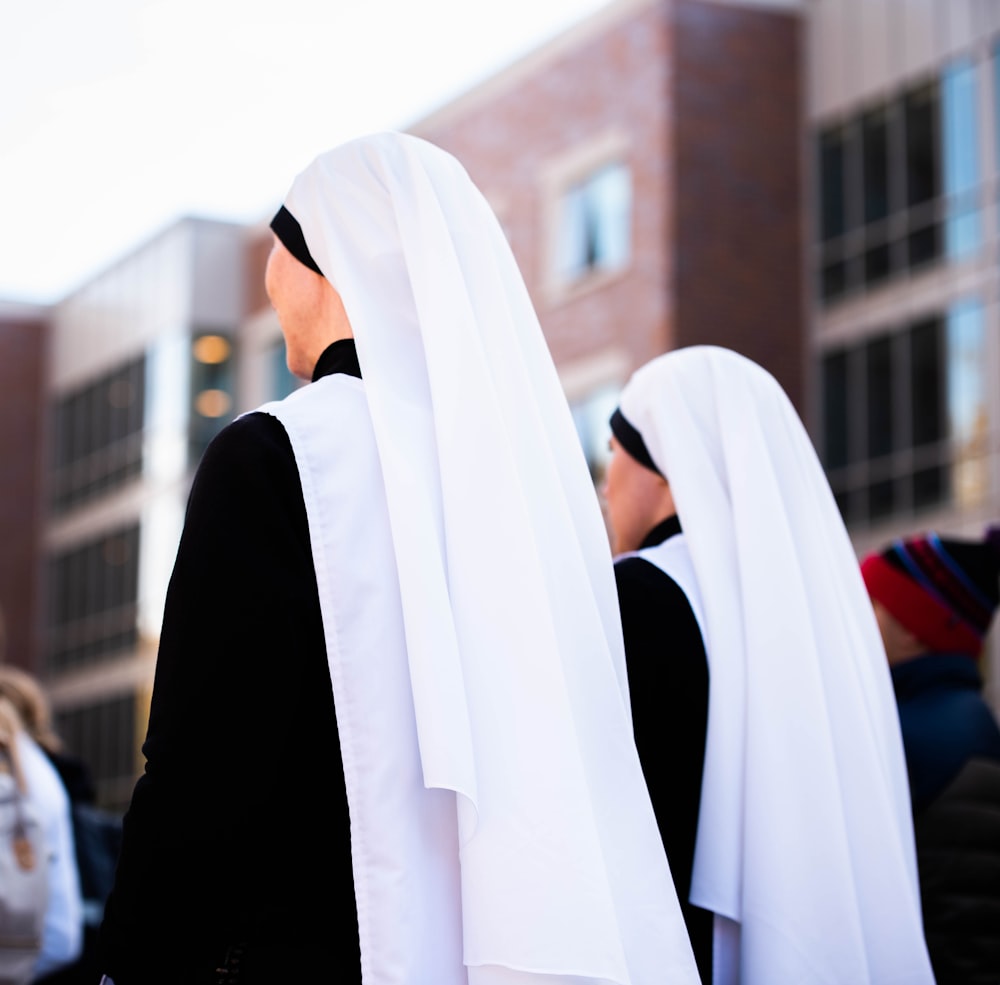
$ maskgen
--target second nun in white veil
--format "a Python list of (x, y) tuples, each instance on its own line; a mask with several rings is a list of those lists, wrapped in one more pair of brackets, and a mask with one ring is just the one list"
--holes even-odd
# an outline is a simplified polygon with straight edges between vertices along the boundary
[(293, 446), (307, 511), (351, 817), (352, 849), (364, 985), (517, 985), (531, 981), (693, 985), (698, 979), (635, 750), (610, 554), (587, 467), (535, 313), (500, 226), (461, 165), (449, 154), (415, 137), (386, 132), (324, 152), (295, 179), (283, 207), (298, 224), (310, 259), (338, 293), (353, 332), (362, 379), (327, 377), (264, 409), (281, 421)]
[[(934, 982), (923, 937), (904, 757), (894, 699), (879, 634), (853, 549), (809, 437), (781, 387), (760, 365), (724, 348), (698, 345), (661, 355), (633, 373), (611, 423), (616, 441), (606, 491), (612, 526), (626, 536), (616, 565), (642, 592), (662, 583), (647, 598), (663, 599), (679, 585), (698, 651), (708, 662), (707, 728), (679, 739), (678, 760), (704, 741), (704, 766), (696, 812), (689, 902), (714, 916), (714, 947), (709, 926), (711, 978), (716, 985), (926, 985)], [(660, 604), (639, 615), (643, 660), (656, 660), (663, 690), (679, 687), (681, 624), (669, 622)], [(663, 734), (655, 699), (644, 695), (636, 733)], [(675, 797), (654, 797), (654, 806), (667, 829), (681, 811)], [(670, 749), (661, 749), (647, 770), (669, 771)], [(630, 674), (638, 657), (626, 624)], [(698, 702), (693, 694), (669, 697), (676, 704)], [(642, 490), (643, 503), (627, 500), (627, 490)], [(650, 509), (645, 527), (625, 530)]]

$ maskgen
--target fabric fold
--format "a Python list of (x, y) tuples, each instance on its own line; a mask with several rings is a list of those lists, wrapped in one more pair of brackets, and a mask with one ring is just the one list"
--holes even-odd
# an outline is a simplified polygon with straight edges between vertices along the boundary
[(621, 396), (620, 411), (641, 434), (657, 467), (670, 483), (701, 590), (711, 682), (704, 776), (690, 901), (738, 924), (738, 979), (746, 984), (850, 982), (854, 985), (933, 982), (923, 937), (905, 764), (888, 669), (854, 552), (810, 440), (791, 404), (769, 373), (735, 353), (707, 345), (670, 352), (637, 371)]
[[(696, 971), (634, 745), (610, 550), (583, 454), (534, 310), (498, 221), (457, 160), (418, 138), (382, 133), (320, 155), (294, 182), (284, 205), (301, 225), (309, 252), (340, 294), (355, 334), (372, 432), (381, 470), (408, 667), (415, 750), (429, 795), (456, 794), (457, 884), (463, 955), (470, 981), (491, 985), (543, 977), (548, 981), (695, 985)], [(404, 868), (409, 848), (401, 832), (382, 832)]]

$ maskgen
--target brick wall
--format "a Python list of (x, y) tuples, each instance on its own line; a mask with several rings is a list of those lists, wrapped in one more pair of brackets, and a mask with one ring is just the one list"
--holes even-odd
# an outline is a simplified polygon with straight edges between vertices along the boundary
[[(629, 369), (672, 347), (709, 342), (737, 349), (773, 371), (798, 408), (802, 406), (806, 360), (801, 225), (800, 21), (797, 15), (696, 0), (621, 0), (408, 129), (457, 155), (498, 213), (530, 292), (556, 363), (562, 367), (610, 349), (623, 353)], [(632, 262), (621, 273), (555, 296), (548, 288), (551, 187), (546, 178), (561, 161), (612, 133), (621, 142), (633, 178)], [(258, 276), (250, 275), (249, 310), (266, 305)], [(264, 252), (253, 246), (249, 265), (262, 269)]]
[[(670, 28), (667, 3), (652, 3), (566, 44), (552, 46), (507, 71), (489, 93), (473, 93), (411, 129), (455, 154), (499, 212), (556, 362), (565, 364), (615, 344), (629, 350), (635, 366), (664, 349), (668, 336), (670, 265), (670, 136), (669, 132)], [(612, 132), (623, 135), (632, 172), (634, 202), (633, 259), (627, 271), (604, 284), (553, 301), (545, 291), (547, 229), (544, 174), (548, 165), (600, 136)]]
[(41, 321), (0, 316), (0, 387), (8, 412), (0, 416), (0, 541), (0, 606), (5, 626), (5, 646), (0, 658), (36, 671), (39, 656), (38, 625), (39, 612), (38, 559), (41, 555), (40, 526), (42, 512), (43, 416), (46, 405), (43, 388), (46, 329)]
[(674, 90), (675, 121), (676, 222), (674, 247), (676, 251), (676, 345), (708, 343), (731, 347), (760, 363), (777, 377), (802, 413), (806, 354), (801, 223), (801, 144), (800, 21), (796, 15), (744, 9), (696, 0), (677, 0), (675, 7)]

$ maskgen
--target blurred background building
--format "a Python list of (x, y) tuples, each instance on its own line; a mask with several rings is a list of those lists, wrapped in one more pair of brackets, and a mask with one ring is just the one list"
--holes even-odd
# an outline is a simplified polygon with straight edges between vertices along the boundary
[[(725, 344), (764, 364), (785, 387), (814, 437), (859, 554), (899, 534), (929, 528), (976, 537), (1000, 512), (997, 194), (1000, 165), (1000, 4), (988, 0), (616, 0), (597, 14), (408, 129), (455, 152), (487, 196), (505, 229), (539, 313), (597, 483), (606, 461), (608, 417), (631, 370), (663, 350), (698, 343)], [(279, 329), (262, 289), (270, 215), (253, 228), (191, 217), (179, 221), (51, 308), (0, 305), (0, 437), (5, 491), (0, 517), (0, 600), (9, 660), (35, 669), (51, 689), (63, 735), (90, 762), (106, 806), (122, 807), (137, 773), (164, 598), (193, 470), (209, 439), (235, 415), (292, 390)]]

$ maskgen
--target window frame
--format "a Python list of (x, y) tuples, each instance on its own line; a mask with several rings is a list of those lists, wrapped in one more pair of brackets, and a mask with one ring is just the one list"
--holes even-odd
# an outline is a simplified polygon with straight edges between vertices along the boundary
[[(627, 133), (616, 128), (596, 135), (544, 163), (539, 172), (539, 180), (542, 203), (543, 228), (540, 281), (545, 299), (552, 304), (558, 304), (607, 285), (625, 276), (635, 263), (635, 168), (631, 153), (631, 140)], [(626, 167), (629, 183), (627, 254), (622, 264), (607, 268), (590, 267), (578, 276), (566, 276), (558, 263), (561, 235), (561, 208), (565, 195), (595, 175), (616, 164)]]

